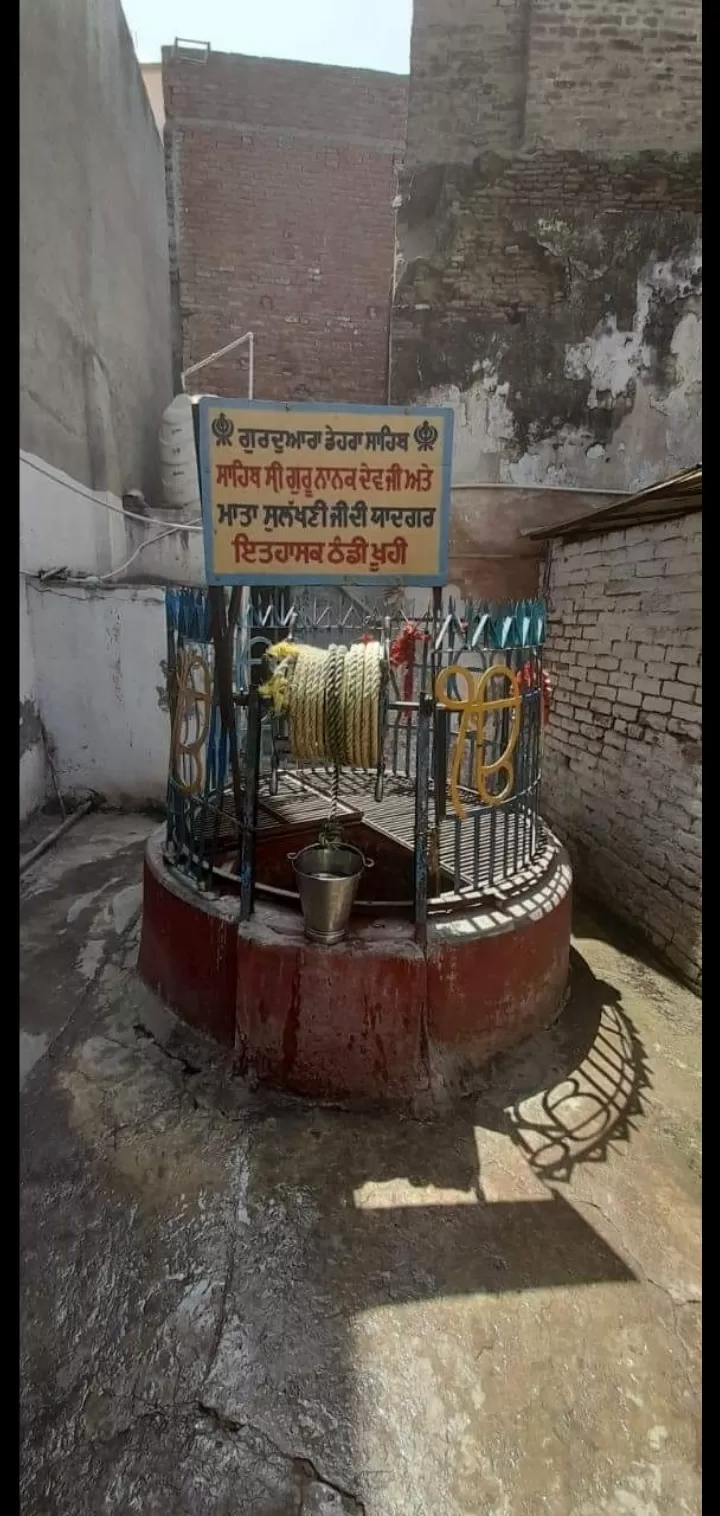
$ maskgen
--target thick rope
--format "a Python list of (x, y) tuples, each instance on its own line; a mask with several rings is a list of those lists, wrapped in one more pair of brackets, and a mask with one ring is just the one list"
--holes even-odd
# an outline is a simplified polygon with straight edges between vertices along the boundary
[(319, 652), (314, 658), (310, 659), (306, 692), (308, 745), (309, 755), (314, 761), (324, 758), (325, 673), (327, 662)]
[(379, 706), (381, 683), (381, 648), (379, 643), (369, 643), (366, 648), (364, 663), (362, 712), (363, 717), (361, 751), (362, 768), (377, 768), (379, 743), (378, 736)]
[(378, 727), (382, 669), (382, 650), (379, 641), (343, 646), (334, 644), (326, 651), (290, 643), (279, 644), (268, 650), (268, 658), (276, 667), (260, 693), (272, 699), (275, 711), (286, 713), (289, 721), (291, 752), (296, 761), (303, 763), (326, 763), (369, 769), (377, 766), (379, 750)]
[(349, 651), (347, 669), (347, 707), (346, 728), (348, 752), (348, 761), (351, 767), (361, 767), (360, 741), (361, 733), (363, 681), (363, 672), (365, 656), (365, 644), (354, 644)]
[(342, 688), (347, 648), (343, 645), (331, 645), (328, 651), (329, 664), (326, 687), (326, 730), (325, 745), (330, 758), (338, 765), (344, 763), (345, 759), (344, 729), (342, 715)]

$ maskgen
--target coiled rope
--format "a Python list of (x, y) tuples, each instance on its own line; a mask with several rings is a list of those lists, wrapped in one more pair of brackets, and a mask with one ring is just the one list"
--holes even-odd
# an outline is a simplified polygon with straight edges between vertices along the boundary
[(364, 769), (376, 768), (379, 760), (379, 707), (382, 677), (382, 646), (375, 640), (349, 646), (332, 644), (326, 651), (284, 641), (268, 649), (266, 656), (275, 667), (271, 676), (259, 693), (272, 700), (275, 711), (288, 716), (292, 756), (299, 762), (324, 762)]

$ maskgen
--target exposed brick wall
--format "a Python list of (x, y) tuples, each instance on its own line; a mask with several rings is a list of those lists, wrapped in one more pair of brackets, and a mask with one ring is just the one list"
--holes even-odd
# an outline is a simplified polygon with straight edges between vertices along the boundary
[[(255, 391), (259, 399), (332, 399), (381, 404), (387, 397), (388, 333), (394, 257), (394, 197), (405, 126), (407, 80), (398, 76), (213, 53), (204, 63), (163, 51), (169, 215), (183, 367), (252, 328), (256, 338)], [(246, 393), (247, 359), (242, 350), (205, 371), (199, 382), (227, 395)]]
[(415, 0), (413, 11), (412, 51), (407, 143), (407, 166), (467, 160), (482, 151), (516, 149), (522, 140), (527, 67), (527, 49), (530, 0)]
[(701, 0), (569, 0), (532, 0), (529, 21), (527, 96), (525, 108), (525, 134), (530, 143), (537, 137), (551, 141), (556, 147), (601, 149), (636, 153), (643, 148), (673, 146), (674, 152), (697, 151), (701, 138)]
[(636, 154), (645, 151), (696, 151), (700, 145), (701, 49), (701, 0), (523, 0), (414, 0), (407, 150), (407, 165), (469, 161), (488, 151), (543, 145), (583, 151)]
[(543, 759), (543, 810), (570, 849), (579, 886), (637, 929), (690, 983), (701, 982), (701, 794), (702, 766), (701, 515), (695, 514), (680, 520), (608, 533), (582, 542), (551, 544), (547, 583), (549, 614), (547, 661), (555, 688)]

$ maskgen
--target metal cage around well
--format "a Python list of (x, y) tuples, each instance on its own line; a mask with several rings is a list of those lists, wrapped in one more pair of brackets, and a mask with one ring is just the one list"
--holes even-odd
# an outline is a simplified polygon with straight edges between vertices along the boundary
[[(240, 892), (242, 916), (249, 917), (258, 894), (293, 900), (293, 893), (264, 876), (259, 864), (274, 836), (284, 839), (325, 821), (331, 810), (340, 826), (366, 828), (404, 883), (387, 899), (359, 900), (358, 909), (384, 906), (411, 914), (420, 930), (430, 914), (512, 895), (537, 867), (546, 842), (539, 809), (545, 692), (542, 663), (546, 612), (541, 600), (502, 606), (442, 599), (438, 593), (412, 617), (392, 603), (346, 591), (257, 594), (213, 589), (167, 591), (167, 671), (171, 734), (167, 805), (166, 861), (200, 888)], [(291, 755), (286, 718), (276, 715), (259, 691), (267, 648), (286, 640), (320, 648), (371, 639), (382, 642), (387, 673), (381, 704), (381, 758), (374, 771), (295, 761)], [(481, 720), (467, 710), (473, 694), (480, 700)]]

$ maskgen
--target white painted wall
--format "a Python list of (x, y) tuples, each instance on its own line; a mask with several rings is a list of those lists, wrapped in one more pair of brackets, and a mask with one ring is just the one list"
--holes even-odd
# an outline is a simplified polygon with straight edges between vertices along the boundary
[[(60, 790), (71, 799), (95, 791), (118, 805), (164, 801), (169, 733), (164, 700), (166, 640), (163, 585), (167, 583), (204, 584), (201, 533), (187, 529), (170, 531), (172, 521), (149, 524), (128, 520), (116, 496), (94, 492), (39, 459), (20, 452), (20, 702), (28, 717), (27, 700), (42, 719), (50, 741)], [(49, 799), (49, 774), (42, 742), (26, 750), (20, 761), (21, 820)], [(65, 568), (69, 578), (106, 575), (121, 568), (115, 582), (41, 583), (40, 573)], [(143, 543), (165, 532), (171, 533), (141, 551), (127, 569), (121, 569)]]
[(190, 523), (178, 529), (177, 518), (153, 511), (153, 524), (134, 521), (123, 512), (121, 499), (110, 493), (94, 492), (36, 456), (20, 451), (20, 571), (32, 577), (51, 569), (66, 568), (70, 575), (106, 575), (121, 568), (144, 542), (149, 542), (117, 580), (124, 582), (180, 583), (201, 585), (205, 582), (201, 533)]
[(27, 586), (31, 621), (38, 650), (37, 687), (40, 710), (53, 745), (56, 770), (62, 793), (77, 798), (96, 791), (112, 803), (129, 806), (165, 800), (170, 726), (165, 705), (165, 675), (161, 665), (166, 653), (164, 594), (161, 588), (123, 588), (88, 591), (72, 586), (42, 586), (32, 582)]

